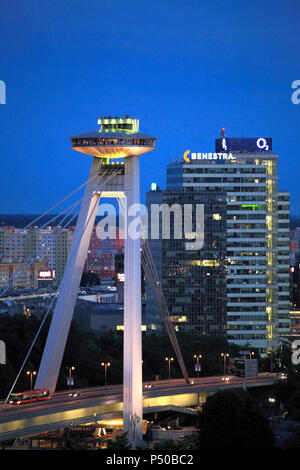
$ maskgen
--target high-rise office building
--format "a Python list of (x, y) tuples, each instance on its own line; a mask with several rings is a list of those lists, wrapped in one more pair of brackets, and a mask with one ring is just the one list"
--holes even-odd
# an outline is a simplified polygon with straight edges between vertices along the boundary
[(278, 194), (278, 242), (277, 240), (278, 248), (278, 326), (277, 335), (280, 337), (289, 336), (291, 331), (291, 323), (289, 315), (291, 304), (291, 289), (290, 258), (290, 197), (288, 192), (280, 192)]
[[(278, 155), (272, 152), (272, 138), (227, 138), (223, 129), (220, 139), (216, 139), (215, 153), (196, 153), (187, 151), (182, 159), (173, 160), (167, 167), (167, 190), (188, 195), (205, 194), (215, 195), (216, 191), (225, 193), (226, 271), (226, 287), (225, 302), (226, 332), (228, 340), (242, 346), (248, 345), (259, 350), (263, 354), (277, 347), (281, 336), (288, 334), (290, 328), (288, 311), (289, 287), (289, 270), (287, 254), (289, 210), (288, 193), (278, 193)], [(168, 299), (168, 289), (163, 292)], [(204, 251), (208, 240), (204, 239)]]
[[(182, 190), (172, 190), (162, 191), (158, 189), (147, 193), (147, 204), (149, 219), (149, 235), (151, 231), (154, 212), (157, 206), (170, 208), (169, 219), (163, 222), (170, 227), (170, 237), (164, 238), (162, 234), (163, 224), (160, 224), (159, 233), (159, 239), (149, 238), (149, 243), (157, 273), (161, 280), (164, 295), (175, 330), (183, 330), (192, 334), (226, 334), (226, 268), (225, 264), (226, 250), (226, 194), (220, 191), (206, 192), (193, 192)], [(197, 205), (205, 207), (204, 216), (204, 235), (205, 243), (203, 247), (192, 246), (187, 249), (186, 243), (191, 243), (187, 236), (180, 238), (174, 238), (174, 226), (177, 222), (173, 209), (180, 208), (180, 232), (184, 235), (188, 235), (184, 230), (186, 224), (184, 209), (189, 205), (195, 209)], [(161, 328), (160, 317), (149, 287), (146, 282), (146, 305), (147, 327), (149, 331)], [(195, 233), (196, 228), (195, 213), (191, 227)]]

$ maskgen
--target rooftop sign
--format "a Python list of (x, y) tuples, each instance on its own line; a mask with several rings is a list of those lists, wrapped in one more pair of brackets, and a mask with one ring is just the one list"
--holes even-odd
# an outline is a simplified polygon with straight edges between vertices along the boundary
[(192, 152), (190, 156), (187, 156), (190, 154), (190, 150), (186, 150), (188, 151), (184, 152), (183, 159), (188, 163), (195, 160), (229, 160), (234, 159), (234, 157), (232, 153), (223, 153), (225, 152), (214, 153), (208, 152), (210, 153), (193, 153)]
[(272, 138), (265, 137), (245, 138), (227, 138), (225, 136), (219, 139), (216, 139), (215, 146), (215, 152), (247, 152), (251, 153), (264, 152), (272, 152)]

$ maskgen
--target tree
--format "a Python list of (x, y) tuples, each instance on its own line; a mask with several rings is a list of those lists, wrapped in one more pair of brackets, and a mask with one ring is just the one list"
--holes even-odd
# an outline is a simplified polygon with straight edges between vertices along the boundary
[(87, 273), (83, 272), (80, 284), (83, 288), (84, 287), (92, 285), (98, 285), (100, 284), (100, 280), (99, 276), (95, 273), (89, 272)]
[(172, 439), (165, 441), (157, 443), (154, 445), (154, 449), (157, 450), (172, 450), (176, 451), (187, 450), (194, 450), (196, 449), (197, 441), (194, 435), (192, 435), (178, 441), (172, 440)]
[(127, 439), (127, 434), (125, 431), (123, 434), (117, 435), (114, 441), (113, 440), (109, 440), (107, 445), (107, 449), (112, 450), (129, 450), (131, 449), (131, 445)]
[(89, 450), (90, 448), (87, 440), (81, 437), (77, 436), (74, 436), (68, 435), (64, 437), (63, 437), (61, 441), (58, 443), (58, 447), (56, 447), (60, 450)]
[(299, 450), (300, 446), (300, 426), (296, 428), (291, 438), (287, 439), (284, 444), (284, 448), (287, 449), (292, 449)]
[(300, 391), (298, 390), (299, 391), (295, 391), (287, 402), (286, 404), (286, 408), (290, 417), (294, 420), (296, 421), (300, 421)]
[(203, 406), (203, 410), (199, 415), (199, 446), (201, 450), (224, 448), (232, 449), (249, 448), (271, 448), (273, 445), (273, 434), (266, 417), (264, 416), (258, 403), (246, 392), (239, 390), (227, 390), (220, 391), (209, 397)]
[(274, 388), (274, 394), (278, 401), (282, 402), (286, 406), (289, 401), (294, 393), (300, 389), (300, 373), (293, 369), (290, 369), (287, 376), (287, 379), (275, 383)]

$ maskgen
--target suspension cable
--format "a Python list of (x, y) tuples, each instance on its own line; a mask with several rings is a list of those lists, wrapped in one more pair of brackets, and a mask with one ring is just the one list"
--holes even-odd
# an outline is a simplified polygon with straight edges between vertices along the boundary
[[(172, 345), (181, 369), (183, 376), (188, 384), (190, 383), (185, 365), (175, 331), (169, 313), (168, 309), (162, 289), (149, 244), (147, 239), (144, 239), (141, 250), (141, 262), (157, 307), (161, 314), (164, 325)], [(121, 198), (117, 198), (122, 215), (124, 216), (124, 209), (122, 206)], [(145, 228), (141, 219), (140, 222), (141, 230)]]
[[(8, 283), (8, 287), (0, 292), (0, 297), (4, 296), (3, 295), (9, 288), (19, 277), (19, 276), (27, 270), (33, 263), (38, 256), (38, 255), (34, 258), (30, 264), (26, 266), (26, 263), (31, 259), (35, 252), (39, 250), (40, 247), (44, 245), (44, 241), (42, 241), (39, 245), (24, 262), (11, 277), (6, 283), (1, 286), (2, 290)], [(116, 175), (118, 170), (116, 169), (110, 176), (102, 185), (101, 188), (106, 184)], [(70, 209), (67, 214), (60, 223), (64, 223), (63, 222), (69, 215), (69, 214), (74, 206), (78, 205), (82, 199), (81, 199), (71, 206)], [(70, 224), (72, 220), (76, 217), (77, 214), (75, 214), (56, 235), (55, 237), (56, 239), (59, 234), (66, 226)], [(24, 265), (25, 267), (23, 270), (16, 278), (12, 280), (12, 279), (20, 270)], [(46, 240), (52, 237), (52, 233), (46, 237)], [(101, 197), (101, 191), (98, 196)], [(95, 176), (99, 176), (98, 174)]]
[[(45, 240), (43, 240), (38, 246), (27, 258), (23, 263), (3, 285), (1, 286), (0, 297), (4, 296), (3, 295), (20, 276), (22, 274), (24, 274), (27, 269), (32, 265), (39, 255), (40, 248), (47, 248), (52, 239), (56, 239), (59, 235), (71, 222), (77, 215), (76, 212), (66, 223), (55, 235), (54, 238), (52, 233), (47, 236)], [(71, 212), (74, 207), (80, 203), (80, 200), (71, 206), (71, 207), (61, 222), (62, 223), (69, 217)], [(38, 253), (29, 264), (27, 264), (36, 252)], [(45, 246), (45, 241), (49, 239), (48, 243)], [(22, 271), (22, 269), (25, 265), (25, 267)], [(16, 278), (15, 276), (19, 273)], [(6, 290), (4, 288), (7, 286)]]
[[(28, 351), (15, 380), (10, 390), (4, 403), (3, 408), (4, 409), (11, 394), (16, 384), (25, 365), (31, 352), (40, 332), (46, 320), (54, 302), (54, 301), (56, 297), (57, 299), (59, 290), (61, 283), (60, 284), (55, 295), (54, 295), (46, 312), (40, 326)], [(79, 238), (77, 246), (77, 248), (85, 231), (88, 225), (90, 219), (94, 211), (97, 206), (99, 200), (100, 194), (99, 195), (92, 210), (87, 222), (86, 223)], [(73, 256), (75, 255), (76, 251), (75, 249), (73, 252)]]
[[(35, 343), (48, 315), (56, 297), (59, 295), (56, 293), (53, 297), (39, 328), (36, 334), (27, 354), (23, 362), (15, 380), (10, 390), (3, 406), (3, 410), (6, 405), (9, 398), (26, 363)], [(98, 197), (91, 212), (87, 222), (86, 223), (78, 240), (77, 248), (85, 231), (94, 212), (101, 197), (102, 189), (108, 182), (111, 178), (117, 174), (117, 170), (100, 186), (100, 190), (98, 193)], [(59, 292), (61, 283), (56, 291)], [(77, 251), (73, 250), (73, 257)]]
[(183, 375), (185, 379), (188, 384), (190, 383), (180, 348), (176, 334), (169, 313), (168, 309), (162, 290), (161, 286), (153, 260), (149, 245), (146, 239), (144, 246), (145, 246), (145, 250), (141, 251), (142, 256), (141, 258), (145, 273), (151, 290), (157, 305), (162, 315), (162, 319), (165, 327), (170, 339), (176, 355)]
[(30, 238), (35, 234), (47, 226), (48, 226), (56, 219), (61, 216), (72, 207), (75, 205), (73, 204), (73, 205), (68, 207), (64, 210), (55, 216), (40, 227), (38, 227), (34, 230), (29, 233), (25, 238), (21, 240), (15, 245), (14, 245), (10, 248), (9, 248), (1, 254), (0, 255), (0, 259), (2, 256), (2, 258), (8, 253), (16, 248), (20, 245), (24, 243), (26, 240)]
[(60, 201), (53, 206), (24, 227), (17, 232), (13, 234), (4, 241), (0, 243), (0, 247), (8, 242), (19, 234), (23, 231), (32, 226), (39, 220), (46, 215), (65, 201), (90, 182), (98, 176), (98, 174), (96, 174), (91, 177), (84, 183), (74, 190)]

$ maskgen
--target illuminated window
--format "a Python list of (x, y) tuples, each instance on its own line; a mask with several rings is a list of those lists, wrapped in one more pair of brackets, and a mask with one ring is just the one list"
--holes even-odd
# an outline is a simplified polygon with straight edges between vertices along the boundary
[(219, 266), (220, 264), (218, 261), (214, 260), (189, 260), (191, 261), (187, 261), (187, 264), (194, 266), (209, 266), (207, 267)]
[(177, 321), (182, 322), (187, 322), (187, 317), (186, 316), (182, 316), (178, 318), (180, 319)]
[[(117, 331), (124, 331), (124, 325), (117, 325), (116, 328)], [(146, 325), (142, 325), (141, 327), (141, 331), (146, 331)]]
[(213, 220), (221, 220), (221, 215), (219, 214), (213, 214)]

